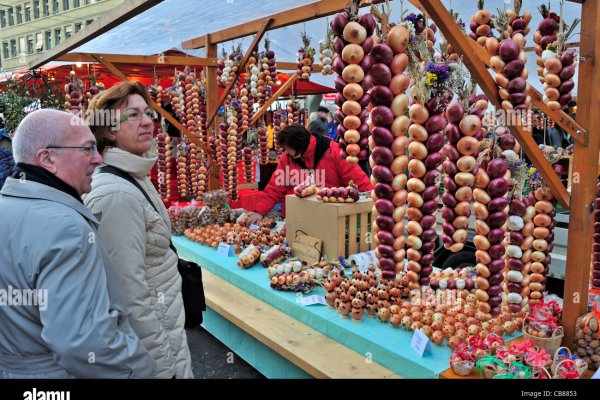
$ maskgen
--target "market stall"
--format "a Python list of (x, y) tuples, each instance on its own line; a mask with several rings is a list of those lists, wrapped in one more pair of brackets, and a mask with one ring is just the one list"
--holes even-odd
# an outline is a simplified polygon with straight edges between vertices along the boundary
[[(188, 139), (174, 142), (164, 131), (158, 135), (158, 189), (166, 203), (176, 190), (182, 200), (193, 200), (191, 204), (172, 204), (170, 213), (178, 252), (211, 273), (206, 289), (215, 292), (204, 326), (251, 362), (276, 377), (277, 363), (291, 362), (286, 376), (321, 375), (322, 360), (317, 357), (314, 365), (275, 345), (276, 339), (266, 339), (269, 317), (259, 329), (240, 313), (224, 309), (229, 293), (215, 286), (228, 283), (242, 299), (248, 295), (298, 321), (332, 341), (372, 360), (347, 376), (426, 378), (457, 375), (517, 378), (543, 377), (578, 378), (600, 362), (597, 315), (589, 310), (589, 294), (597, 293), (600, 243), (597, 180), (597, 168), (600, 139), (590, 131), (598, 116), (600, 66), (594, 65), (600, 5), (590, 1), (580, 5), (581, 20), (579, 54), (565, 44), (579, 22), (568, 19), (557, 2), (554, 11), (542, 7), (538, 16), (519, 1), (493, 15), (481, 0), (462, 31), (458, 15), (452, 14), (441, 1), (374, 2), (323, 0), (181, 42), (182, 49), (206, 48), (206, 59), (191, 57), (187, 65), (202, 66), (203, 71), (178, 70), (169, 96), (178, 121), (155, 101), (151, 104)], [(277, 135), (287, 125), (307, 125), (307, 116), (295, 96), (314, 74), (333, 72), (340, 155), (347, 164), (370, 163), (372, 191), (361, 193), (350, 181), (339, 187), (317, 187), (318, 172), (287, 183), (286, 220), (270, 215), (258, 225), (246, 223), (255, 203), (243, 202), (240, 184), (254, 179), (253, 166), (268, 163), (268, 147), (278, 148)], [(319, 64), (306, 31), (298, 39), (297, 61), (288, 66), (275, 60), (272, 49), (260, 43), (268, 31), (331, 15), (330, 29), (320, 44)], [(542, 151), (531, 135), (531, 109), (535, 107), (554, 121), (574, 140), (569, 171), (570, 193), (561, 180), (557, 151)], [(558, 205), (570, 210), (564, 294), (561, 302), (547, 292)], [(131, 79), (115, 64), (130, 57), (105, 54), (66, 54), (60, 60), (95, 60), (121, 80)], [(445, 270), (434, 262), (439, 248), (458, 254), (474, 246), (472, 266)], [(251, 44), (219, 57), (216, 45), (254, 34)], [(533, 36), (537, 72), (528, 68), (527, 35)], [(577, 85), (577, 118), (567, 115)], [(301, 303), (311, 293), (323, 304), (307, 306)], [(287, 79), (277, 74), (284, 66), (296, 71)], [(292, 95), (283, 107), (273, 107), (281, 95)], [(231, 338), (232, 323), (247, 333)], [(280, 355), (271, 357), (256, 339)], [(438, 294), (449, 300), (449, 304), (435, 301)], [(544, 81), (544, 86), (528, 84), (533, 79)], [(419, 343), (434, 345), (423, 353)], [(400, 17), (392, 17), (394, 7), (400, 8)], [(560, 353), (561, 343), (573, 352)], [(242, 203), (247, 210), (229, 210)], [(185, 61), (162, 59), (166, 64)], [(259, 350), (265, 357), (252, 358)]]

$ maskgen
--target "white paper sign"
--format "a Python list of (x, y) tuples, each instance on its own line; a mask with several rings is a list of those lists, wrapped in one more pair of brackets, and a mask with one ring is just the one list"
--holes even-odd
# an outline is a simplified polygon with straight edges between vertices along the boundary
[(232, 248), (231, 245), (224, 243), (219, 243), (218, 249), (218, 254), (223, 256), (228, 257), (230, 256), (232, 252)]
[(431, 354), (431, 344), (428, 337), (419, 329), (416, 329), (414, 332), (411, 343), (411, 347), (418, 353), (421, 358), (427, 350)]
[(310, 296), (303, 296), (299, 297), (299, 303), (304, 306), (307, 306), (315, 304), (320, 304), (327, 305), (327, 303), (324, 297), (325, 296), (316, 295), (312, 295)]
[(250, 228), (252, 231), (256, 231), (260, 230), (260, 227), (258, 225), (252, 224), (251, 223)]

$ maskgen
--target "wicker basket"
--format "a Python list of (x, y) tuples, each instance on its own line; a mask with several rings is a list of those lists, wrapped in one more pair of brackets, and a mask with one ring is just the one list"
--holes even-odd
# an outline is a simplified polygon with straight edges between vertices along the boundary
[[(569, 348), (565, 347), (560, 347), (556, 349), (554, 354), (553, 361), (551, 368), (552, 373), (555, 374), (558, 366), (561, 361), (568, 359), (573, 359), (573, 356)], [(588, 363), (581, 358), (577, 357), (577, 361), (574, 360), (575, 364), (574, 364), (581, 377), (588, 368)], [(565, 358), (559, 358), (559, 354), (560, 350), (565, 350), (569, 356)]]
[[(524, 360), (524, 364), (532, 368), (532, 369), (537, 368), (549, 369), (552, 367), (553, 363), (553, 359), (549, 359), (541, 365), (542, 366), (534, 364), (527, 361), (527, 357), (525, 355)], [(535, 350), (540, 351), (540, 347), (534, 346)]]
[(549, 370), (543, 367), (539, 367), (535, 366), (533, 367), (532, 368), (532, 372), (531, 379), (554, 379), (553, 376)]
[(541, 338), (536, 336), (530, 335), (527, 331), (527, 320), (525, 320), (522, 331), (523, 335), (526, 340), (530, 340), (534, 346), (536, 346), (540, 349), (544, 349), (550, 354), (554, 354), (555, 351), (560, 347), (564, 333), (562, 326), (560, 326), (554, 330), (551, 337), (547, 338)]
[(466, 376), (470, 375), (472, 371), (475, 364), (476, 363), (472, 360), (460, 360), (451, 363), (451, 368), (454, 373), (460, 376)]
[[(560, 376), (561, 366), (564, 364), (569, 362), (573, 362), (573, 360), (571, 359), (563, 359), (555, 366), (553, 363), (553, 379), (564, 379)], [(581, 374), (577, 368), (573, 368), (577, 371), (578, 376), (574, 379), (578, 379), (581, 378)]]

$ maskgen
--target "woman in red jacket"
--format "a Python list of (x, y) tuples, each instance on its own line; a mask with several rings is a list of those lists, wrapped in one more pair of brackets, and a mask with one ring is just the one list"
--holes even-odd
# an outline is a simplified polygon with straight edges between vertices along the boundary
[(346, 187), (351, 180), (357, 185), (360, 191), (371, 191), (372, 187), (369, 178), (358, 165), (351, 165), (344, 160), (340, 158), (340, 150), (337, 143), (322, 135), (313, 135), (304, 127), (297, 125), (289, 125), (280, 132), (277, 138), (280, 145), (285, 151), (280, 160), (278, 165), (265, 189), (261, 194), (254, 211), (249, 218), (249, 223), (256, 223), (270, 212), (272, 208), (288, 194), (293, 193), (293, 187), (303, 182), (311, 174), (318, 187)]

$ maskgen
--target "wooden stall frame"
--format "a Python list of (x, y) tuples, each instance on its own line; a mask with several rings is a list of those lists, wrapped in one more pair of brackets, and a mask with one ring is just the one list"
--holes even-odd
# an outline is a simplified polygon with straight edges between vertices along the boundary
[[(562, 322), (565, 333), (563, 344), (570, 347), (573, 343), (576, 319), (587, 311), (587, 307), (593, 226), (593, 215), (597, 176), (597, 169), (588, 166), (598, 164), (600, 145), (600, 136), (591, 134), (587, 144), (577, 140), (574, 144), (573, 169), (573, 182), (571, 197), (553, 172), (549, 164), (537, 150), (533, 149), (533, 140), (517, 127), (511, 126), (510, 129), (541, 174), (557, 199), (563, 204), (570, 206), (568, 249), (577, 249), (577, 251), (568, 251), (565, 278), (564, 303)], [(600, 29), (597, 22), (600, 18), (600, 5), (594, 1), (585, 1), (582, 6), (581, 47), (581, 56), (579, 70), (577, 123), (583, 127), (596, 126), (600, 119), (599, 113), (591, 110), (600, 110), (600, 94), (592, 89), (600, 85), (600, 64), (594, 62), (597, 49), (600, 53)], [(499, 107), (500, 103), (497, 86), (463, 34), (440, 0), (428, 0), (420, 3), (436, 23), (454, 49), (464, 56), (465, 63), (492, 103)]]
[[(531, 137), (519, 126), (510, 129), (549, 186), (560, 203), (570, 209), (568, 248), (578, 250), (567, 252), (563, 321), (565, 332), (564, 345), (572, 346), (576, 318), (586, 311), (591, 255), (591, 247), (593, 231), (593, 209), (596, 189), (597, 169), (588, 167), (598, 165), (600, 142), (600, 136), (590, 133), (589, 128), (597, 125), (600, 118), (600, 94), (594, 88), (600, 87), (600, 63), (595, 63), (595, 53), (600, 51), (600, 28), (597, 23), (600, 18), (600, 4), (596, 1), (580, 1), (568, 0), (582, 4), (581, 39), (578, 92), (578, 111), (576, 121), (566, 118), (555, 118), (556, 122), (575, 138), (573, 166), (572, 192), (570, 196)], [(408, 0), (413, 4), (430, 15), (453, 47), (464, 57), (465, 63), (492, 103), (499, 108), (498, 88), (472, 44), (464, 36), (440, 0)], [(347, 2), (338, 0), (324, 0), (272, 15), (269, 29), (275, 29), (343, 11)], [(216, 58), (216, 44), (257, 33), (261, 30), (262, 19), (260, 19), (184, 41), (181, 46), (185, 49), (207, 47), (207, 58)], [(213, 116), (218, 111), (216, 93), (216, 78), (208, 87), (208, 108)], [(49, 57), (43, 57), (42, 65), (70, 49), (60, 47)], [(361, 1), (361, 6), (380, 3), (384, 0)], [(208, 76), (216, 72), (216, 67), (207, 66)], [(542, 107), (537, 96), (530, 94), (535, 104)], [(42, 64), (37, 60), (29, 66), (36, 67)]]

